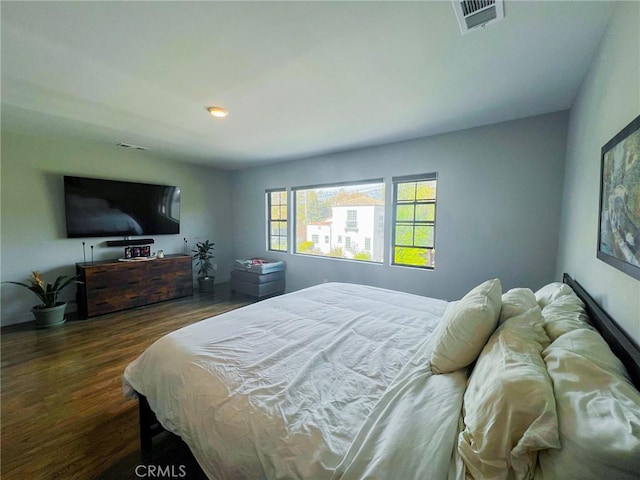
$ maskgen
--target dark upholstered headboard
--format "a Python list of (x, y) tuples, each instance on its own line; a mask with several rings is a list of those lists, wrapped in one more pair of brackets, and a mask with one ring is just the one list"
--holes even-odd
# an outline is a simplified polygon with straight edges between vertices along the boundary
[(599, 306), (586, 290), (576, 281), (569, 275), (566, 272), (563, 276), (563, 282), (571, 287), (578, 296), (584, 303), (592, 325), (597, 329), (608, 344), (613, 352), (622, 362), (625, 366), (635, 386), (640, 390), (640, 348), (636, 342), (621, 329), (618, 325), (607, 313), (603, 308)]

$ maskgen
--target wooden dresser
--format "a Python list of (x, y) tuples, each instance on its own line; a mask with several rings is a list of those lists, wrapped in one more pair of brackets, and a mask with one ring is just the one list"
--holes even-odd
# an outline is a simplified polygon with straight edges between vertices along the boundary
[(79, 318), (85, 318), (172, 299), (193, 295), (192, 258), (188, 255), (167, 255), (163, 258), (145, 261), (128, 262), (116, 261), (106, 261), (76, 264), (76, 269), (82, 284), (78, 284), (77, 296)]

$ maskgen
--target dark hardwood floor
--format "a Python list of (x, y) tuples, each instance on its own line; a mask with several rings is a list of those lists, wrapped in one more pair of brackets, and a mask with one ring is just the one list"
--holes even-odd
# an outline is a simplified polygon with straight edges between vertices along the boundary
[(33, 323), (4, 327), (1, 332), (1, 476), (3, 480), (24, 479), (125, 479), (150, 478), (149, 469), (154, 469), (155, 478), (205, 478), (187, 448), (175, 436), (163, 435), (154, 440), (154, 455), (145, 465), (139, 455), (137, 402), (123, 397), (121, 379), (124, 368), (152, 343), (163, 335), (181, 327), (253, 302), (251, 298), (243, 296), (230, 297), (228, 284), (216, 285), (215, 295), (203, 294), (85, 320), (69, 320), (62, 327), (48, 330), (35, 330)]

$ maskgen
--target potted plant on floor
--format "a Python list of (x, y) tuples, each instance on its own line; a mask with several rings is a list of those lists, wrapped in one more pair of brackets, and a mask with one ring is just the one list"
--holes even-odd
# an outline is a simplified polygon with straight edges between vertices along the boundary
[(207, 240), (204, 242), (198, 242), (195, 249), (191, 251), (194, 253), (193, 257), (196, 263), (196, 267), (198, 267), (198, 272), (199, 292), (213, 292), (214, 288), (214, 283), (215, 277), (209, 274), (214, 269), (211, 261), (214, 257), (212, 252), (215, 244)]
[(32, 275), (29, 279), (30, 284), (7, 281), (2, 283), (7, 283), (22, 286), (34, 292), (43, 303), (32, 308), (36, 323), (36, 328), (47, 328), (62, 325), (66, 321), (65, 316), (66, 302), (58, 301), (58, 296), (62, 290), (73, 283), (83, 283), (78, 281), (76, 276), (70, 278), (66, 275), (58, 276), (54, 282), (45, 284), (39, 272), (33, 270)]

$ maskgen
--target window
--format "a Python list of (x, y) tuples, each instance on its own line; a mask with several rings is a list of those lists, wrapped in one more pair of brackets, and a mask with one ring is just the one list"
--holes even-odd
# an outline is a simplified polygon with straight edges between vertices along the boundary
[(437, 173), (416, 176), (393, 178), (394, 191), (392, 247), (392, 264), (433, 269), (435, 264), (435, 222)]
[(357, 210), (348, 210), (346, 211), (347, 217), (345, 227), (345, 231), (357, 231), (358, 227), (357, 220)]
[(266, 192), (267, 197), (268, 235), (268, 250), (288, 252), (288, 211), (287, 193), (285, 189), (279, 189), (277, 190), (270, 190)]
[[(382, 178), (357, 183), (337, 184), (318, 186), (293, 188), (293, 202), (295, 210), (295, 253), (375, 262), (382, 263), (384, 252), (384, 232), (377, 228), (381, 218), (384, 219), (385, 201), (385, 190)], [(325, 237), (325, 243), (318, 243), (313, 237), (319, 234)], [(368, 237), (371, 248), (366, 248)]]
[(364, 249), (368, 251), (372, 250), (371, 249), (371, 238), (367, 237), (364, 242)]
[(315, 244), (319, 243), (319, 236), (318, 234), (314, 234), (312, 235), (312, 239), (311, 241)]

